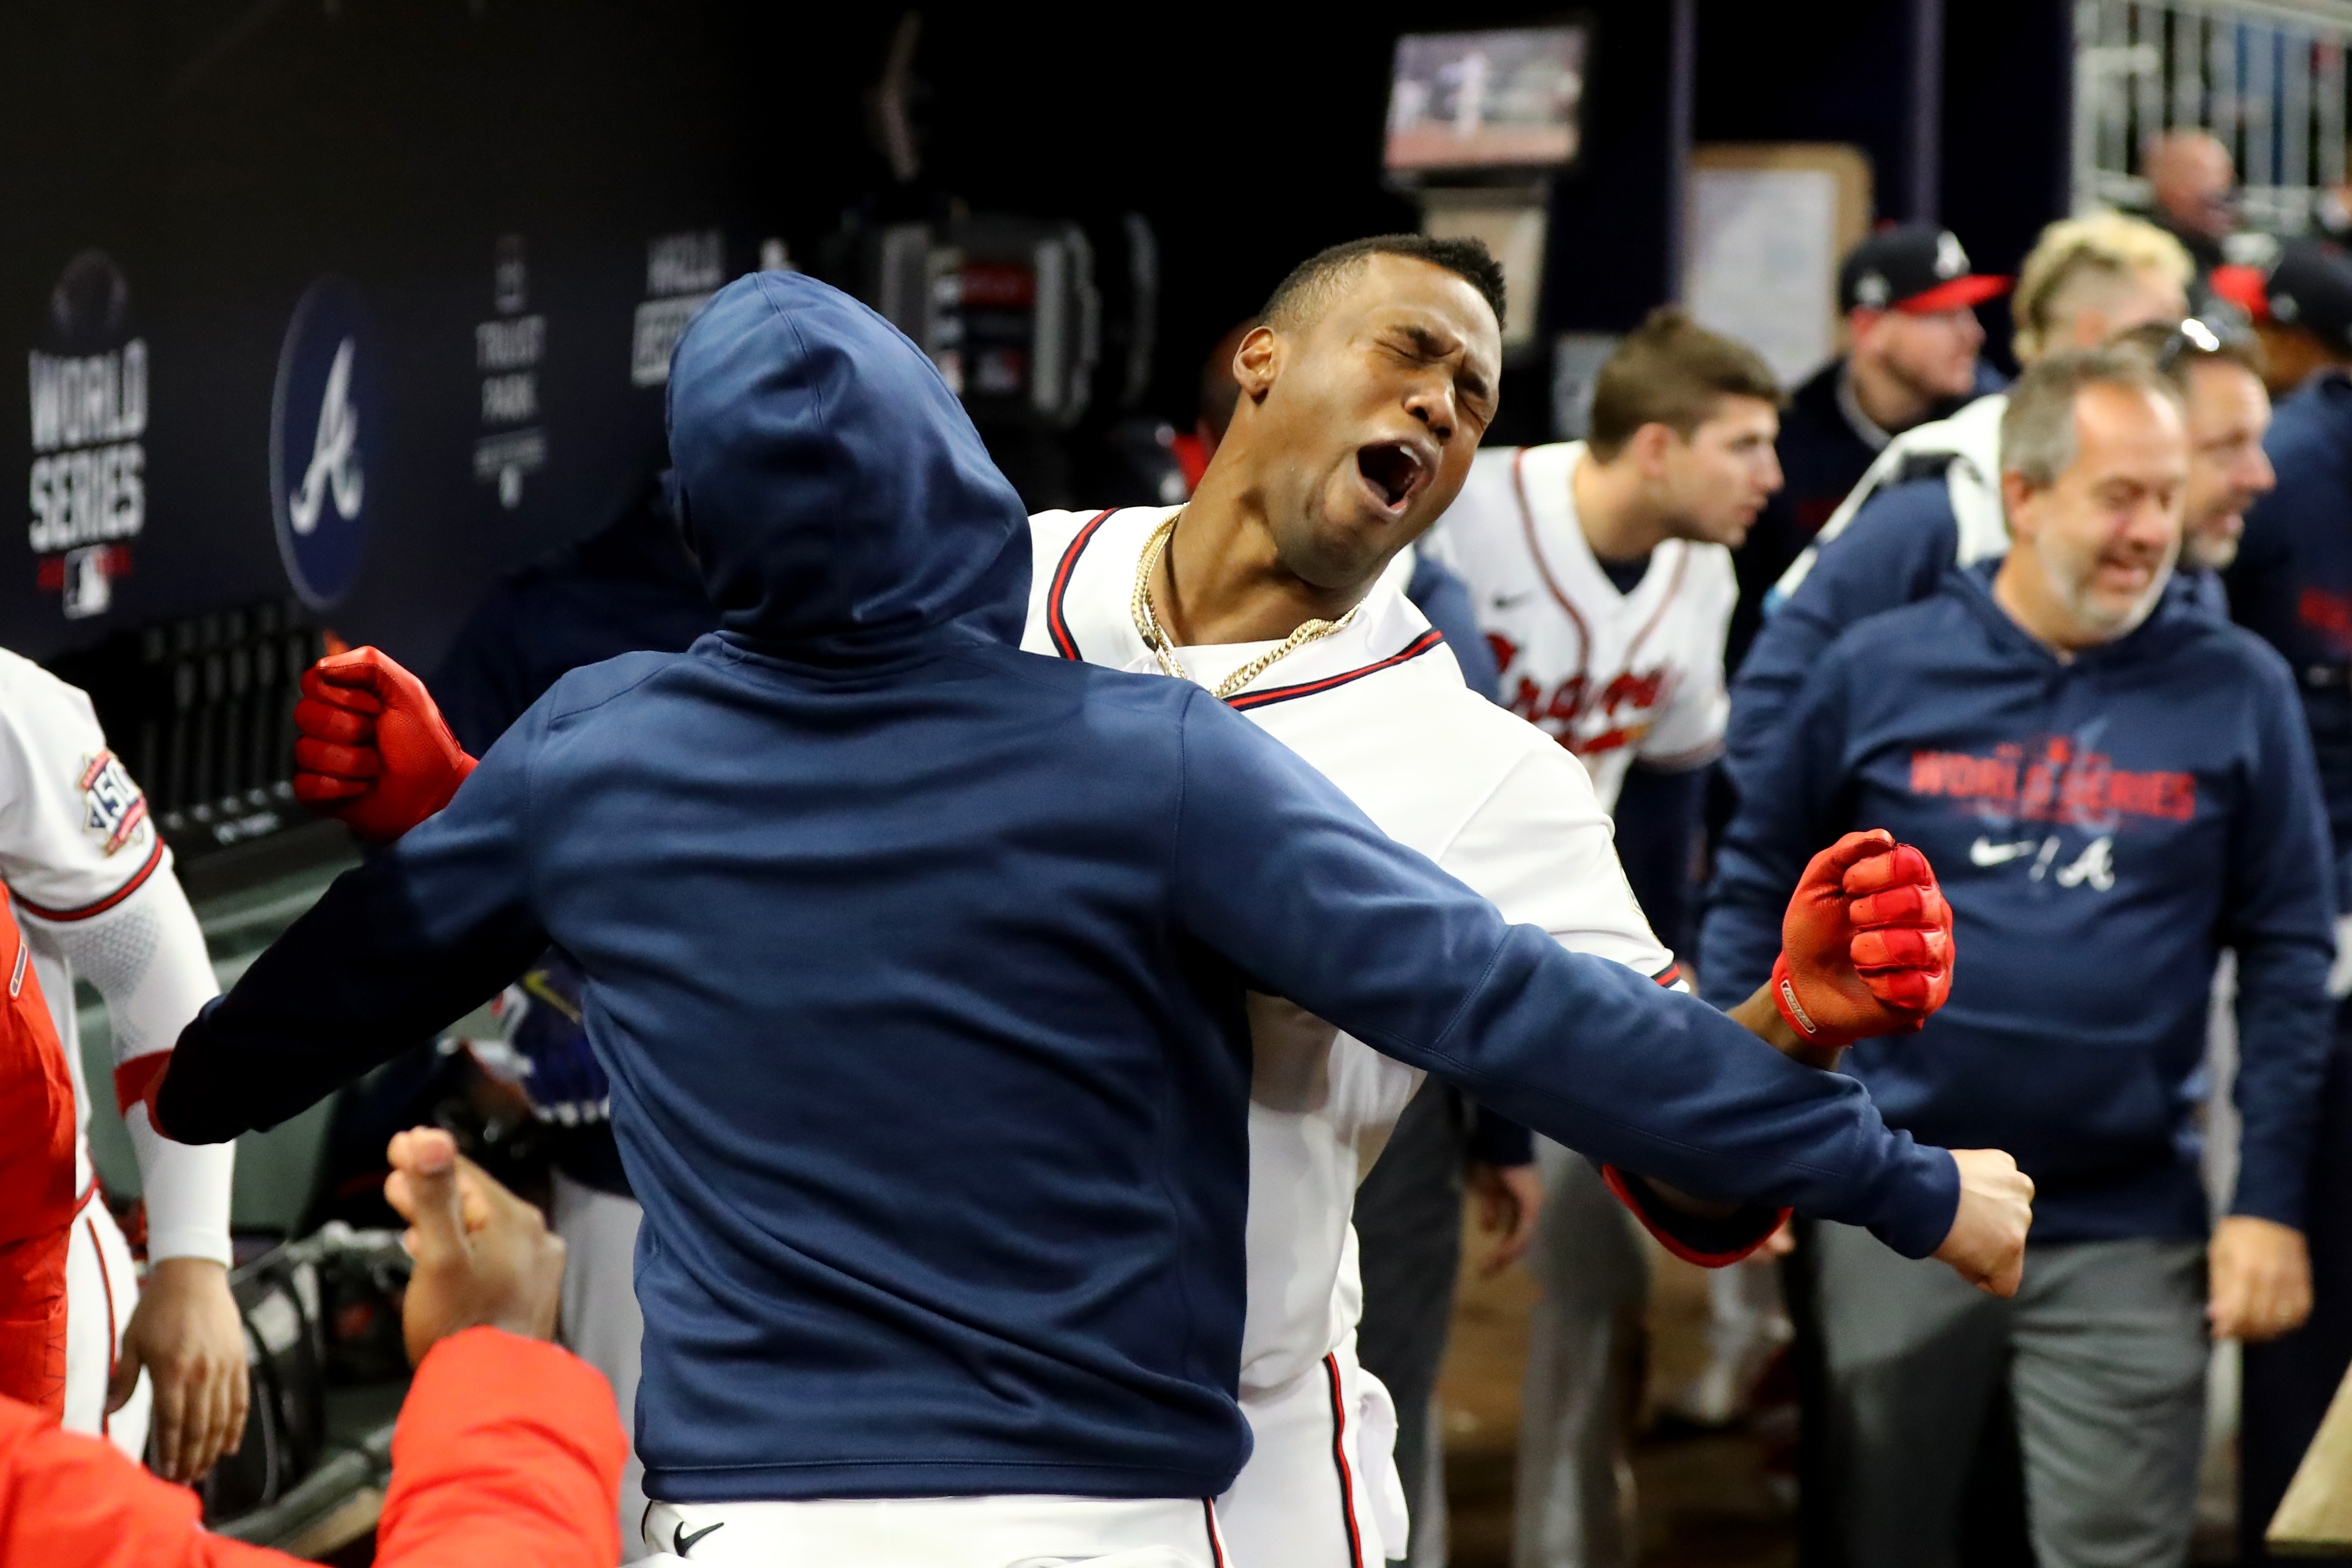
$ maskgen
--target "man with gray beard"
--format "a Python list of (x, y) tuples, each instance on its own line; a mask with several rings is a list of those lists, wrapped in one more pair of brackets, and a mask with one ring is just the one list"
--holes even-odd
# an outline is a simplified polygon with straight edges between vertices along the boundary
[[(1790, 709), (1780, 749), (1748, 784), (1722, 852), (1702, 947), (1709, 995), (1745, 995), (1771, 962), (1780, 909), (1807, 857), (1856, 821), (1886, 826), (1941, 866), (1960, 954), (1949, 1005), (1916, 1038), (1864, 1042), (1848, 1064), (1893, 1124), (1926, 1142), (2009, 1147), (2038, 1185), (2039, 1218), (2018, 1297), (1979, 1303), (1917, 1264), (1877, 1255), (1846, 1227), (1824, 1224), (1806, 1260), (1822, 1334), (1818, 1421), (1837, 1555), (1853, 1563), (1955, 1563), (1964, 1472), (2000, 1377), (2009, 1378), (2025, 1459), (2032, 1535), (2042, 1567), (2182, 1563), (2193, 1520), (2208, 1327), (2259, 1338), (2294, 1326), (2310, 1308), (2305, 1183), (2330, 1026), (2328, 858), (2323, 808), (2291, 671), (2268, 645), (2165, 592), (2180, 552), (2191, 462), (2179, 388), (2145, 353), (2123, 347), (2040, 360), (2013, 387), (2000, 434), (2000, 495), (2013, 542), (2004, 559), (1949, 571), (1934, 596), (1856, 623), (1824, 652)], [(2243, 1161), (2226, 1217), (2209, 1230), (2194, 1123), (2210, 979), (2222, 946), (2238, 953)]]

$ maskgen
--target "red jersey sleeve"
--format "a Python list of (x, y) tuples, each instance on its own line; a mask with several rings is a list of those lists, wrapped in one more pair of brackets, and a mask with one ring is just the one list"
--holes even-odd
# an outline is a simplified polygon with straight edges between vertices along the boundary
[(76, 1207), (76, 1117), (71, 1077), (22, 935), (0, 900), (0, 976), (6, 991), (0, 998), (0, 1395), (25, 1400), (59, 1417), (64, 1407), (65, 1256)]
[(424, 1358), (401, 1414), (393, 1446), (394, 1473), (378, 1532), (376, 1568), (606, 1568), (619, 1559), (618, 1487), (627, 1450), (610, 1384), (578, 1358), (552, 1345), (488, 1328), (475, 1328), (443, 1340)]

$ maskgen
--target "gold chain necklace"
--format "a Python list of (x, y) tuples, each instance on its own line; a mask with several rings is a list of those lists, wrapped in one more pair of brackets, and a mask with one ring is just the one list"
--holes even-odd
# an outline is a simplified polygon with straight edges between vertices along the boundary
[[(1181, 507), (1160, 525), (1147, 541), (1134, 583), (1130, 610), (1137, 632), (1157, 659), (1164, 674), (1179, 679), (1192, 679), (1180, 662), (1172, 642), (1155, 614), (1150, 583), (1182, 512)], [(1266, 669), (1302, 646), (1341, 631), (1352, 622), (1360, 606), (1355, 606), (1336, 621), (1315, 619), (1303, 622), (1281, 643), (1242, 666), (1213, 688), (1213, 695), (1224, 700), (1242, 691)]]

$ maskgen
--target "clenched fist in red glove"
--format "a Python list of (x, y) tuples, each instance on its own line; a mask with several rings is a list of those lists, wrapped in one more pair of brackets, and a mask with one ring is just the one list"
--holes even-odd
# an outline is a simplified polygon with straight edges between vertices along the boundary
[(1948, 997), (1953, 961), (1953, 918), (1924, 853), (1881, 830), (1849, 834), (1811, 860), (1783, 916), (1783, 946), (1770, 981), (1773, 998), (1784, 1019), (1810, 1046), (1835, 1050), (1862, 1038), (1917, 1030)]
[(296, 706), (295, 795), (309, 807), (341, 820), (371, 842), (389, 843), (445, 806), (477, 764), (457, 744), (421, 680), (371, 645), (321, 658), (301, 678), (302, 699)]

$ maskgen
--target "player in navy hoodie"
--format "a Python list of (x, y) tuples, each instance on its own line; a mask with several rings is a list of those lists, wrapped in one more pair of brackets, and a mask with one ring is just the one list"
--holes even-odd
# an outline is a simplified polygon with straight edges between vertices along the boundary
[(1706, 984), (1728, 996), (1770, 964), (1779, 903), (1809, 853), (1855, 821), (1886, 824), (1941, 864), (1966, 964), (1948, 1006), (1916, 1040), (1864, 1043), (1849, 1063), (1891, 1120), (1925, 1139), (1998, 1142), (2036, 1178), (2042, 1208), (2021, 1294), (1981, 1312), (1898, 1259), (1881, 1265), (1843, 1225), (1821, 1226), (1812, 1263), (1826, 1362), (1825, 1461), (1837, 1536), (1853, 1563), (1952, 1562), (1964, 1466), (2004, 1363), (2011, 1362), (2035, 1546), (2042, 1564), (2181, 1563), (2193, 1521), (2206, 1351), (2207, 1214), (2195, 1124), (2210, 981), (2221, 947), (2238, 954), (2243, 1153), (2236, 1193), (2210, 1246), (2214, 1299), (2276, 1325), (2301, 1314), (2305, 1175), (2328, 1030), (2326, 834), (2290, 672), (2257, 638), (2167, 597), (2189, 467), (2179, 393), (2140, 354), (2115, 349), (2038, 361), (2013, 389), (2001, 432), (2004, 499), (2016, 542), (2004, 562), (1948, 571), (1932, 597), (1859, 623), (1824, 652), (1792, 707), (1780, 754), (1754, 775), (1725, 846), (1705, 938)]
[[(948, 1537), (936, 1560), (990, 1562), (1152, 1548), (1211, 1558), (1202, 1500), (1229, 1486), (1250, 1440), (1234, 1397), (1243, 1311), (1248, 1046), (1244, 986), (1273, 991), (1556, 1137), (1696, 1195), (1828, 1213), (2000, 1283), (2022, 1241), (2021, 1187), (1998, 1155), (1958, 1160), (1886, 1130), (1856, 1084), (1800, 1064), (1707, 1006), (1519, 926), (1381, 832), (1304, 761), (1198, 686), (1018, 653), (1032, 546), (1022, 507), (922, 353), (874, 313), (809, 278), (764, 273), (723, 289), (678, 348), (670, 387), (679, 509), (722, 626), (684, 654), (631, 654), (567, 674), (496, 743), (443, 810), (343, 880), (184, 1036), (153, 1103), (172, 1136), (213, 1141), (278, 1121), (495, 991), (551, 941), (574, 958), (630, 1183), (645, 1206), (636, 1283), (646, 1319), (638, 1431), (648, 1490), (694, 1526), (795, 1542), (793, 1562), (874, 1562), (867, 1528)], [(1868, 940), (1931, 950), (1940, 905), (1896, 933), (1851, 936), (1834, 872), (1835, 967), (1790, 946), (1798, 991), (1868, 1030), (1917, 1018), (1856, 992), (1848, 951)], [(1932, 886), (1905, 877), (1885, 891), (1932, 901)], [(886, 1520), (842, 1500), (900, 1499)]]

